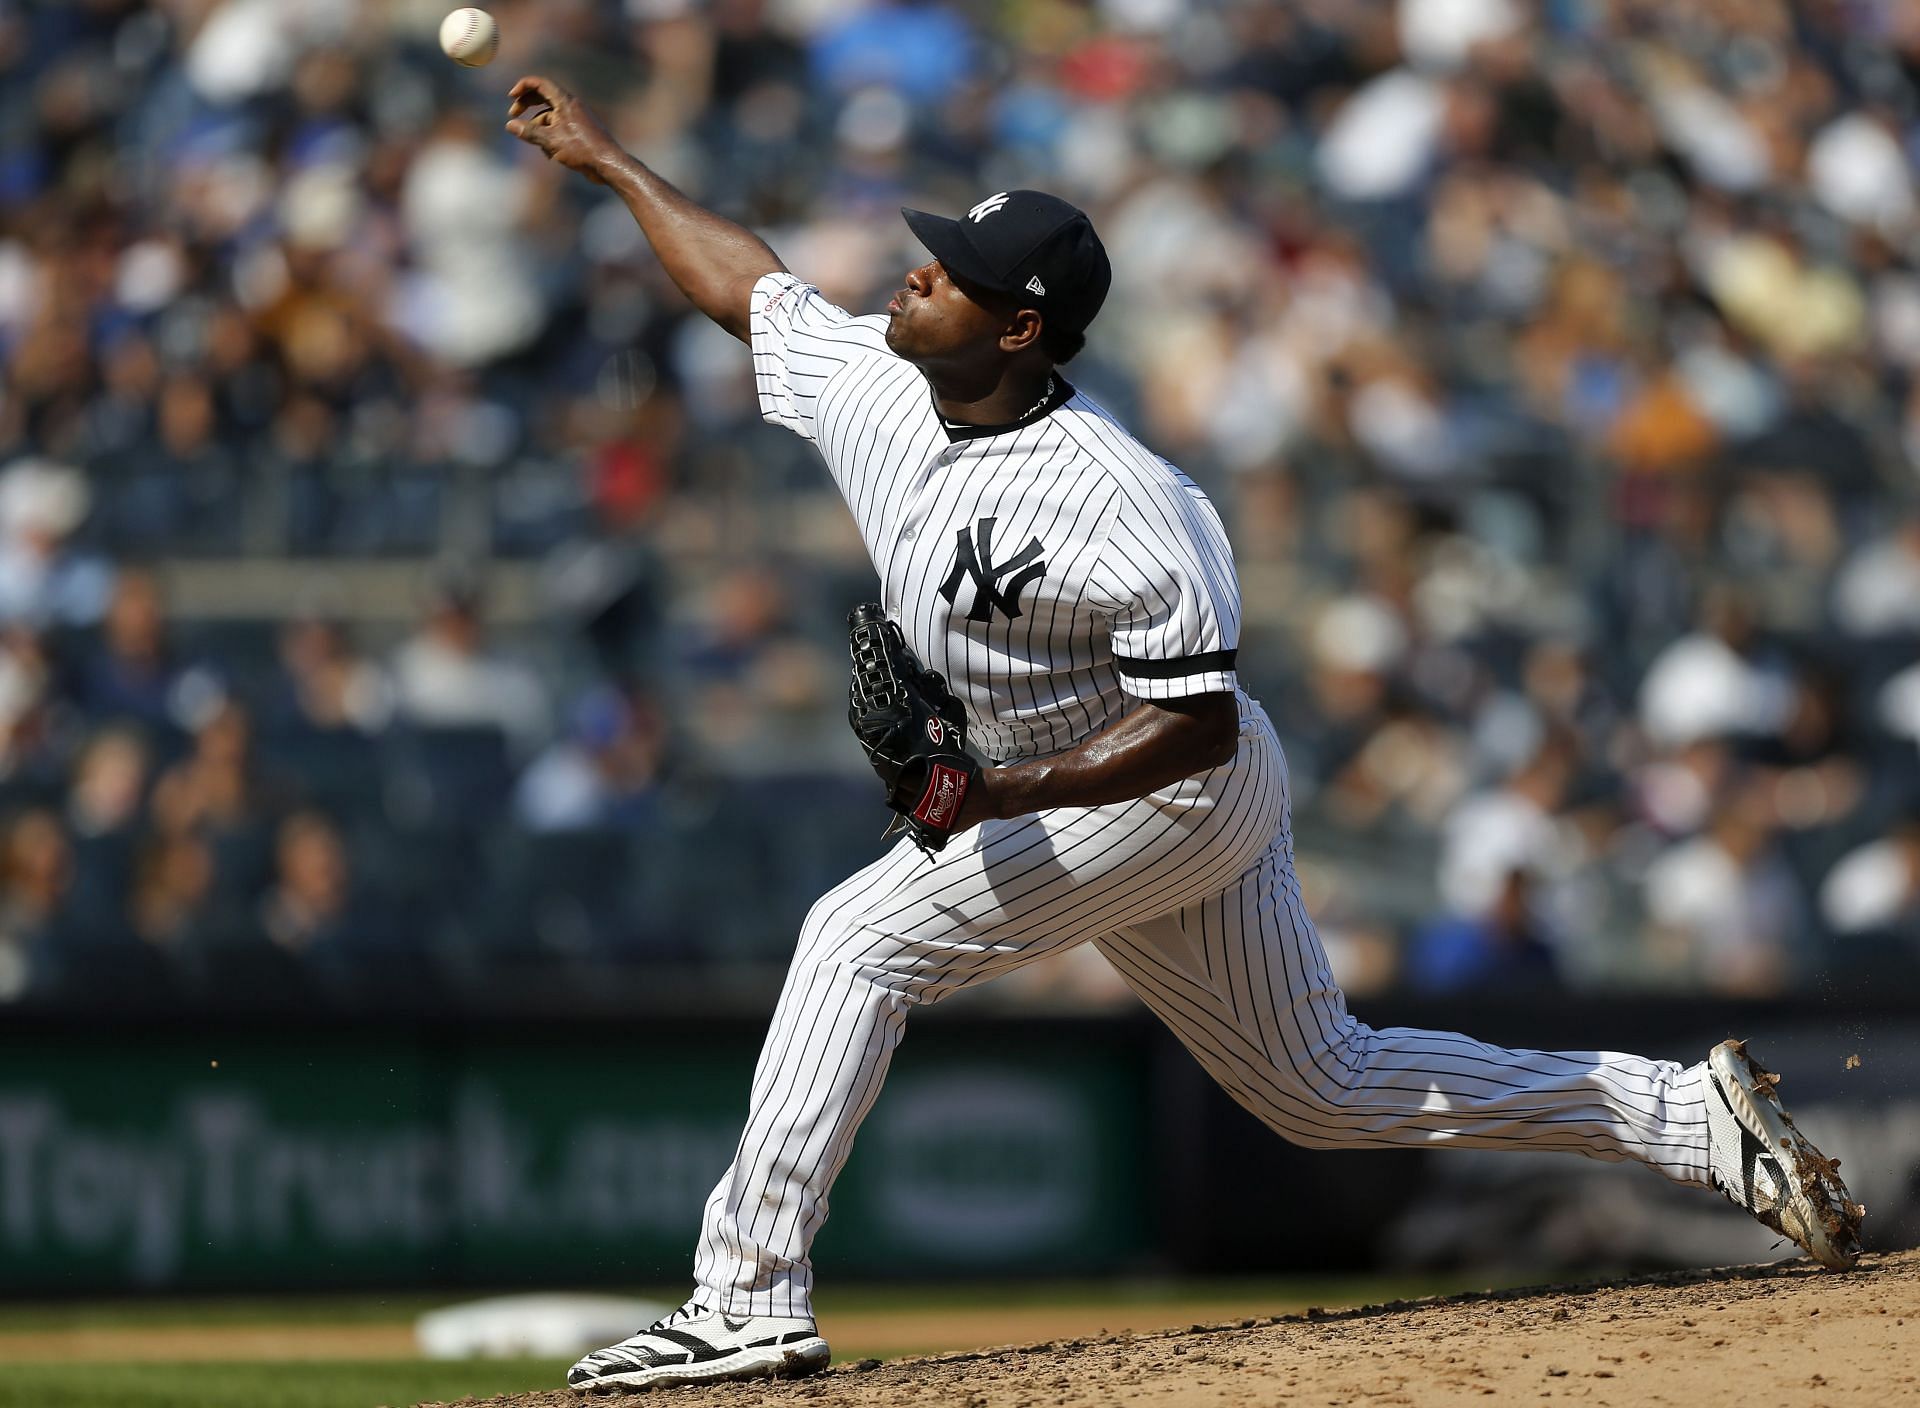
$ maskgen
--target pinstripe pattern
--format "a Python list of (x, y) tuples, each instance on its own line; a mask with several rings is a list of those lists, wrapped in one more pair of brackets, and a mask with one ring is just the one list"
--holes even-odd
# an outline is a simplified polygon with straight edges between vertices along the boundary
[[(766, 416), (816, 443), (859, 522), (893, 614), (924, 661), (944, 672), (970, 711), (970, 738), (998, 760), (1066, 748), (1122, 715), (1135, 699), (1234, 691), (1241, 725), (1235, 757), (1219, 767), (1127, 803), (985, 823), (928, 861), (907, 841), (821, 898), (808, 915), (753, 1077), (749, 1114), (733, 1163), (705, 1205), (696, 1260), (697, 1300), (731, 1315), (810, 1316), (810, 1243), (828, 1214), (828, 1192), (876, 1095), (911, 1008), (1090, 940), (1228, 1092), (1284, 1137), (1304, 1145), (1526, 1147), (1642, 1161), (1681, 1182), (1706, 1182), (1707, 1128), (1699, 1071), (1622, 1054), (1504, 1051), (1451, 1033), (1369, 1028), (1348, 1016), (1295, 881), (1285, 763), (1266, 713), (1236, 687), (1239, 593), (1221, 520), (1197, 488), (1077, 393), (1025, 425), (954, 439), (935, 412), (920, 374), (885, 351), (883, 320), (849, 318), (789, 275), (768, 275), (754, 291), (753, 343), (757, 387)], [(1003, 563), (1030, 540), (1044, 545), (1046, 570), (1010, 614), (971, 620), (967, 587), (942, 595), (961, 556), (958, 535), (989, 520), (992, 560)]]
[[(954, 436), (940, 418), (921, 373), (886, 350), (884, 317), (851, 317), (789, 274), (770, 274), (754, 290), (752, 338), (756, 385), (765, 417), (815, 443), (852, 512), (880, 578), (883, 604), (921, 660), (946, 676), (967, 711), (969, 744), (997, 763), (1064, 750), (1117, 720), (1138, 698), (1168, 698), (1236, 688), (1231, 652), (1239, 645), (1240, 605), (1230, 547), (1218, 515), (1193, 481), (1139, 444), (1092, 400), (1070, 389), (1050, 413), (1000, 434)], [(1018, 593), (1017, 614), (973, 619), (977, 587), (966, 581), (950, 600), (941, 590), (955, 567), (961, 533), (977, 538), (990, 520), (995, 562), (1008, 562), (1029, 543), (1039, 544), (1046, 570)]]
[(1623, 1054), (1505, 1051), (1453, 1034), (1367, 1027), (1348, 1016), (1293, 879), (1284, 760), (1263, 710), (1242, 696), (1242, 738), (1231, 763), (1134, 802), (1094, 809), (1063, 809), (979, 827), (929, 863), (906, 842), (827, 894), (811, 910), (754, 1075), (749, 1118), (732, 1167), (707, 1202), (695, 1268), (701, 1298), (734, 1314), (809, 1315), (812, 1277), (806, 1251), (827, 1214), (827, 1193), (882, 1082), (909, 1008), (1091, 940), (1231, 1095), (1282, 1135), (1302, 1145), (1359, 1147), (1416, 1144), (1570, 1150), (1603, 1159), (1639, 1158), (1684, 1183), (1705, 1180), (1706, 1121), (1696, 1071)]

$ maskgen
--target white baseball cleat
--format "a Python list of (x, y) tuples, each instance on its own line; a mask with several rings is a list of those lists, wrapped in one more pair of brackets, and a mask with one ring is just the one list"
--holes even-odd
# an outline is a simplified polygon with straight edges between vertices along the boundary
[(802, 1375), (826, 1367), (831, 1351), (811, 1318), (760, 1316), (730, 1317), (691, 1302), (620, 1343), (588, 1354), (570, 1369), (566, 1384), (577, 1392), (648, 1388), (739, 1379)]
[(1730, 1201), (1753, 1214), (1764, 1225), (1790, 1239), (1821, 1264), (1834, 1269), (1850, 1269), (1860, 1254), (1859, 1228), (1865, 1209), (1853, 1201), (1838, 1173), (1838, 1162), (1824, 1157), (1796, 1127), (1774, 1093), (1780, 1078), (1763, 1068), (1747, 1053), (1745, 1041), (1726, 1041), (1709, 1052), (1705, 1074), (1712, 1184)]

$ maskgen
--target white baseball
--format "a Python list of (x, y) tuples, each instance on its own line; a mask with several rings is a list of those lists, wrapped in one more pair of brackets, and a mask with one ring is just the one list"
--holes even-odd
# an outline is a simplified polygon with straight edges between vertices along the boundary
[(469, 7), (454, 10), (445, 17), (439, 30), (439, 42), (444, 52), (457, 63), (473, 67), (484, 66), (494, 58), (498, 47), (499, 29), (493, 17), (484, 10)]

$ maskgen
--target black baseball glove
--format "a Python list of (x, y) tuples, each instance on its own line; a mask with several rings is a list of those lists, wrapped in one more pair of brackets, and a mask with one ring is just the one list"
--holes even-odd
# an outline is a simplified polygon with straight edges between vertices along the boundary
[(965, 751), (965, 717), (960, 702), (939, 673), (922, 668), (899, 629), (876, 603), (858, 605), (848, 616), (852, 663), (849, 723), (885, 788), (887, 804), (900, 817), (895, 824), (929, 855), (945, 847), (981, 765)]

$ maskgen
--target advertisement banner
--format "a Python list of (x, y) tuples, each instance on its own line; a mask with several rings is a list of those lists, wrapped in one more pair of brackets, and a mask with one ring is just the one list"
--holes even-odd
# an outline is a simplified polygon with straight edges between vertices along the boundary
[[(429, 1283), (671, 1282), (687, 1275), (700, 1207), (733, 1156), (758, 1033), (743, 1029), (690, 1046), (676, 1037), (578, 1041), (434, 1036), (168, 1034), (132, 1043), (10, 1040), (0, 1050), (0, 1291)], [(1039, 1267), (1097, 1270), (1123, 1264), (1150, 1243), (1146, 1179), (1134, 1153), (1145, 1144), (1141, 1060), (1126, 1042), (1089, 1045), (1046, 1033), (989, 1042), (956, 1027), (901, 1058), (833, 1195), (833, 1216), (816, 1249), (821, 1265), (851, 1272), (1000, 1272)]]

